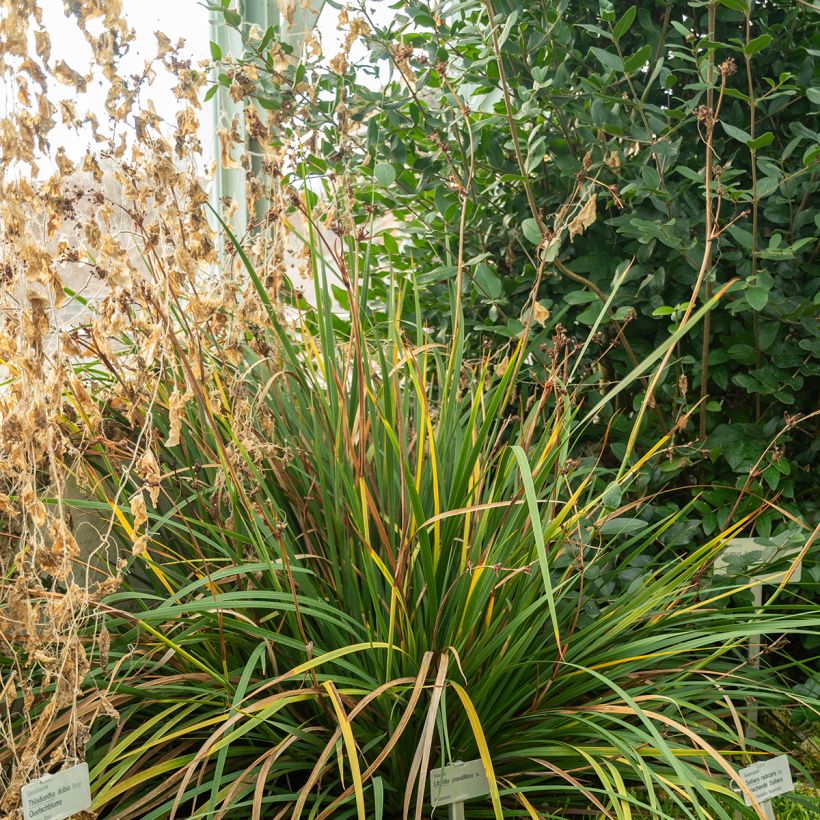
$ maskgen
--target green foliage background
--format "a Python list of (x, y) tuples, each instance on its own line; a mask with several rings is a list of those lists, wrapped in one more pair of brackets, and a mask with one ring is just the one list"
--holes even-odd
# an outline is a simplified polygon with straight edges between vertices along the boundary
[[(257, 100), (267, 110), (299, 110), (316, 135), (294, 175), (309, 174), (337, 201), (339, 232), (362, 231), (373, 213), (392, 220), (374, 248), (384, 278), (370, 281), (371, 304), (394, 273), (421, 281), (424, 318), (444, 341), (450, 333), (459, 239), (464, 234), (463, 298), (471, 348), (504, 350), (522, 331), (522, 315), (537, 275), (541, 223), (548, 236), (595, 195), (595, 222), (570, 241), (565, 231), (550, 246), (538, 297), (552, 317), (532, 347), (548, 340), (556, 321), (582, 338), (612, 290), (616, 271), (632, 264), (610, 307), (628, 342), (621, 344), (614, 324), (604, 328), (603, 346), (616, 342), (599, 367), (602, 383), (620, 378), (668, 337), (692, 293), (704, 252), (706, 136), (703, 107), (715, 110), (724, 60), (730, 63), (713, 138), (712, 204), (718, 233), (699, 301), (726, 283), (735, 282), (705, 325), (685, 340), (658, 390), (654, 424), (663, 429), (691, 412), (676, 438), (676, 449), (647, 482), (647, 488), (694, 486), (706, 535), (718, 531), (745, 485), (739, 509), (755, 507), (759, 496), (775, 492), (788, 512), (812, 518), (817, 510), (811, 468), (817, 457), (816, 418), (794, 427), (789, 422), (815, 409), (818, 381), (818, 216), (816, 193), (820, 139), (817, 129), (820, 82), (815, 65), (819, 44), (816, 9), (790, 0), (697, 2), (519, 3), (469, 1), (438, 6), (402, 1), (391, 25), (381, 28), (362, 10), (370, 29), (365, 57), (342, 73), (303, 63), (273, 72), (268, 49), (275, 33), (247, 56), (275, 81), (259, 85)], [(609, 437), (613, 459), (624, 453), (631, 403), (637, 409), (643, 396), (638, 390), (621, 404)], [(757, 520), (757, 533), (770, 536), (783, 515), (772, 509)], [(307, 80), (317, 92), (308, 106), (300, 89)], [(377, 73), (383, 89), (361, 79)], [(660, 432), (648, 426), (647, 443)]]
[[(213, 44), (216, 81), (244, 111), (251, 152), (236, 127), (221, 147), (239, 144), (258, 223), (239, 238), (214, 207), (224, 265), (212, 265), (210, 236), (188, 251), (205, 220), (201, 188), (190, 186), (187, 209), (164, 207), (165, 191), (184, 187), (158, 152), (118, 167), (161, 221), (128, 212), (149, 277), (107, 297), (65, 363), (71, 376), (43, 393), (55, 406), (54, 420), (28, 396), (48, 323), (32, 308), (19, 389), (27, 423), (5, 423), (6, 440), (40, 423), (43, 455), (19, 457), (25, 468), (58, 477), (41, 502), (31, 484), (0, 498), (0, 537), (15, 544), (0, 606), (0, 684), (2, 805), (12, 811), (30, 774), (82, 758), (89, 764), (95, 816), (134, 819), (429, 816), (429, 768), (480, 756), (490, 794), (467, 808), (468, 817), (733, 817), (740, 804), (737, 768), (759, 756), (788, 753), (802, 792), (783, 797), (782, 811), (812, 811), (819, 693), (816, 536), (817, 231), (816, 14), (805, 2), (544, 3), (526, 7), (483, 0), (432, 6), (401, 0), (390, 26), (377, 27), (364, 6), (346, 13), (346, 48), (329, 62), (292, 54), (275, 29), (251, 33), (231, 0), (210, 7), (243, 35), (248, 51), (239, 62)], [(769, 564), (778, 573), (802, 560), (802, 582), (754, 593), (750, 555), (716, 563), (739, 534), (799, 549)], [(298, 241), (310, 298), (280, 289), (284, 238)], [(83, 524), (100, 536), (87, 563), (72, 532)], [(171, 57), (183, 84), (205, 76)], [(84, 563), (86, 589), (62, 565)], [(201, 262), (216, 278), (194, 275)]]

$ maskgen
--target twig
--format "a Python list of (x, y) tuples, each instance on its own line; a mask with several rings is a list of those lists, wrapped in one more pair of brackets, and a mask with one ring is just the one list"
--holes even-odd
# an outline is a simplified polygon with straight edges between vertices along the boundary
[[(699, 437), (701, 441), (705, 440), (707, 431), (707, 405), (709, 370), (709, 360), (711, 329), (711, 315), (707, 314), (704, 318), (701, 360), (700, 405), (699, 424)], [(707, 107), (709, 111), (713, 111), (714, 93), (714, 50), (710, 49), (707, 56), (708, 65), (707, 74)], [(711, 150), (707, 149), (706, 198), (707, 222), (707, 235), (709, 230), (708, 225), (711, 215), (711, 196), (710, 192), (711, 174)], [(716, 1), (712, 0), (709, 5), (707, 15), (707, 36), (710, 41), (715, 41), (715, 31)], [(707, 282), (706, 287), (706, 299), (711, 297), (711, 283)]]
[[(705, 111), (700, 112), (700, 117), (705, 127), (706, 158), (705, 165), (705, 193), (706, 205), (705, 246), (701, 264), (691, 296), (679, 325), (684, 327), (690, 318), (698, 299), (705, 277), (711, 266), (713, 244), (716, 237), (712, 207), (713, 156), (714, 152), (713, 145), (714, 132), (724, 95), (729, 64), (721, 65), (721, 83), (717, 103), (714, 108), (707, 106)], [(642, 403), (628, 441), (623, 463), (625, 466), (634, 448), (647, 407), (650, 403), (655, 389), (675, 349), (675, 344), (668, 349), (654, 373), (645, 398)], [(704, 325), (704, 335), (708, 337), (708, 328)], [(708, 357), (708, 347), (705, 353)]]
[[(755, 277), (757, 268), (758, 238), (758, 211), (756, 149), (751, 148), (752, 214), (751, 276)], [(751, 66), (751, 57), (744, 48), (744, 59), (748, 89), (750, 116), (750, 135), (753, 142), (756, 136), (756, 103)], [(759, 369), (761, 365), (761, 357), (759, 323), (758, 314), (756, 310), (753, 319), (753, 325), (756, 367)], [(745, 38), (747, 47), (751, 39), (751, 11), (747, 9), (745, 19)], [(761, 415), (761, 406), (760, 393), (755, 392), (755, 418), (758, 423)]]
[[(511, 132), (513, 146), (531, 214), (537, 225), (543, 243), (547, 236), (547, 231), (538, 209), (525, 167), (525, 163), (520, 149), (516, 124), (513, 115), (509, 89), (498, 42), (496, 29), (493, 23), (494, 11), (490, 0), (483, 0), (489, 16), (490, 31), (505, 103), (506, 118)], [(554, 266), (565, 276), (589, 289), (605, 305), (608, 298), (595, 284), (585, 277), (572, 271), (556, 256), (553, 262)], [(609, 317), (633, 367), (639, 363), (619, 323), (609, 311)]]

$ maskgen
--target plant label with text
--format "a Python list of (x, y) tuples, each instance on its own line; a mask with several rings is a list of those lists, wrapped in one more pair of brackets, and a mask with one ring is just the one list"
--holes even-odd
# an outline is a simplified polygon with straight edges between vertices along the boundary
[(25, 785), (21, 790), (21, 797), (24, 820), (63, 820), (91, 807), (89, 770), (86, 762), (54, 774), (40, 778)]
[(481, 759), (465, 762), (457, 762), (439, 769), (433, 769), (430, 773), (430, 799), (433, 807), (460, 802), (489, 794), (489, 786)]
[[(777, 796), (792, 791), (794, 787), (787, 756), (781, 755), (776, 757), (756, 763), (742, 769), (738, 773), (749, 790), (758, 802), (768, 801)], [(750, 807), (751, 803), (749, 796), (744, 794), (746, 805)]]

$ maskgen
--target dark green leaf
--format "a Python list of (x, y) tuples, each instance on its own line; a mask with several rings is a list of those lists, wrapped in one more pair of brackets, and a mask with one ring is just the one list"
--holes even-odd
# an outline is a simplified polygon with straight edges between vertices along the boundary
[(497, 299), (501, 294), (502, 288), (502, 284), (500, 279), (487, 264), (482, 262), (477, 265), (475, 271), (475, 280), (484, 297), (493, 300)]
[(597, 47), (591, 47), (591, 51), (603, 66), (607, 70), (619, 72), (623, 71), (623, 63), (620, 57), (616, 54)]
[(750, 57), (767, 47), (772, 42), (772, 36), (767, 33), (759, 36), (749, 41), (744, 47), (743, 51), (746, 56)]
[(747, 144), (751, 141), (751, 137), (749, 133), (744, 130), (722, 121), (721, 124), (727, 135), (740, 142)]
[(613, 30), (613, 35), (616, 39), (620, 39), (630, 28), (636, 16), (637, 10), (636, 6), (632, 6), (624, 13), (618, 21)]
[(720, 4), (728, 8), (745, 14), (746, 10), (747, 12), (746, 0), (719, 0)]
[(747, 144), (751, 150), (759, 150), (759, 149), (767, 146), (773, 142), (774, 138), (773, 132), (768, 131), (752, 140), (750, 139)]
[(518, 19), (518, 11), (513, 11), (507, 18), (503, 29), (498, 38), (498, 43), (499, 49), (506, 42)]
[(379, 184), (386, 188), (392, 185), (396, 178), (396, 172), (392, 165), (385, 163), (377, 163), (374, 170), (374, 175)]
[(612, 482), (607, 487), (602, 496), (602, 504), (606, 509), (613, 510), (617, 508), (621, 503), (622, 493), (621, 487), (616, 482)]
[(651, 46), (647, 44), (644, 46), (637, 52), (624, 60), (624, 70), (626, 74), (631, 74), (644, 66), (651, 55), (652, 51)]
[(757, 190), (757, 195), (759, 199), (767, 196), (774, 192), (778, 187), (780, 183), (779, 178), (768, 176), (758, 181)]
[(649, 525), (641, 519), (621, 517), (605, 521), (599, 528), (600, 535), (611, 536), (634, 533), (648, 528)]
[(769, 294), (769, 289), (759, 285), (747, 287), (745, 292), (748, 303), (754, 310), (759, 311), (763, 309), (768, 302)]
[(521, 226), (525, 237), (533, 244), (537, 245), (540, 244), (542, 237), (538, 224), (534, 218), (528, 218), (523, 221)]
[(258, 48), (260, 52), (264, 52), (268, 47), (272, 41), (275, 34), (275, 30), (273, 26), (268, 26), (263, 36), (262, 40), (259, 44)]

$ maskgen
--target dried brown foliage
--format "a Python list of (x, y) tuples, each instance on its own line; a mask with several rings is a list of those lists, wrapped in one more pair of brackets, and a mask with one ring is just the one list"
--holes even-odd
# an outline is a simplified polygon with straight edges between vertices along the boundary
[[(160, 400), (170, 408), (171, 428), (164, 444), (178, 445), (182, 415), (190, 402), (216, 406), (203, 350), (216, 341), (226, 356), (236, 358), (245, 334), (266, 321), (264, 310), (231, 258), (219, 265), (207, 213), (199, 130), (201, 99), (208, 67), (185, 59), (182, 45), (157, 32), (157, 52), (140, 76), (123, 74), (118, 59), (135, 39), (119, 0), (79, 0), (66, 4), (67, 25), (79, 26), (92, 52), (94, 71), (90, 75), (54, 56), (39, 0), (0, 0), (0, 72), (15, 98), (0, 120), (0, 527), (0, 652), (15, 658), (14, 671), (0, 680), (0, 809), (0, 815), (17, 809), (20, 785), (62, 763), (80, 760), (94, 719), (101, 714), (117, 715), (103, 691), (89, 692), (86, 677), (91, 661), (107, 666), (106, 633), (99, 622), (101, 599), (118, 587), (127, 562), (110, 545), (111, 528), (124, 520), (133, 533), (133, 554), (148, 554), (144, 528), (148, 512), (159, 503), (166, 471), (154, 454), (157, 436), (150, 410)], [(70, 499), (94, 494), (86, 458), (96, 453), (112, 459), (123, 478), (137, 477), (143, 488), (135, 496), (110, 498), (111, 515), (101, 514), (81, 539), (70, 513)], [(287, 230), (279, 215), (292, 208), (293, 194), (265, 190), (249, 177), (249, 197), (266, 194), (271, 203), (266, 227), (250, 250), (273, 300), (278, 295)], [(173, 123), (164, 123), (146, 96), (158, 71), (173, 74), (179, 108)], [(73, 158), (52, 137), (59, 125), (84, 135), (89, 149), (83, 158)], [(248, 104), (244, 124), (258, 144), (267, 144), (271, 120)], [(84, 91), (99, 81), (106, 87), (104, 111), (81, 111)], [(254, 78), (236, 70), (232, 97), (242, 101), (253, 88)], [(219, 134), (225, 155), (237, 156), (238, 122)], [(112, 428), (109, 415), (123, 418), (125, 431)], [(270, 168), (282, 158), (268, 152), (264, 159)], [(246, 437), (246, 448), (264, 446), (256, 438)], [(98, 369), (93, 376), (81, 367), (92, 361)], [(244, 399), (236, 392), (237, 419)], [(77, 291), (93, 303), (89, 308), (76, 296)], [(236, 162), (250, 172), (246, 156)]]

